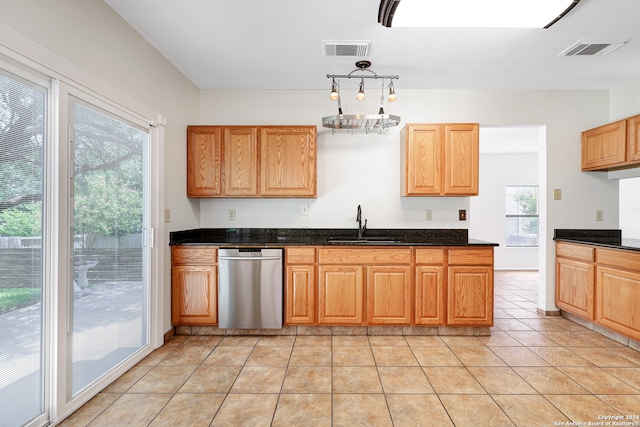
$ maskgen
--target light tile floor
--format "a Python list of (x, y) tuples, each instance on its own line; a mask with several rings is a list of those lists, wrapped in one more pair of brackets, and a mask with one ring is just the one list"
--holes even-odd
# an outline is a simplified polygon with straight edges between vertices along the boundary
[(278, 336), (248, 337), (178, 336), (150, 355), (63, 422), (62, 426), (315, 426), (551, 426), (606, 421), (603, 417), (628, 416), (636, 419), (625, 420), (640, 426), (640, 353), (561, 317), (544, 317), (536, 314), (537, 272), (499, 272), (495, 273), (495, 326), (490, 337), (411, 336)]

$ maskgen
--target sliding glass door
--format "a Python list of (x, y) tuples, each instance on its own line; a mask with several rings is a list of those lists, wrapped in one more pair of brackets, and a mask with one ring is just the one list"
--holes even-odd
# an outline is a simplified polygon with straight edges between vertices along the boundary
[(75, 98), (70, 98), (69, 106), (72, 170), (70, 196), (72, 217), (69, 221), (72, 226), (69, 253), (71, 257), (69, 271), (74, 271), (69, 294), (69, 324), (67, 340), (67, 395), (70, 399), (123, 362), (149, 343), (148, 320), (148, 254), (149, 250), (148, 231), (148, 155), (149, 131), (138, 127), (115, 115)]
[(21, 426), (44, 414), (44, 370), (45, 350), (43, 287), (43, 234), (44, 166), (45, 162), (47, 89), (0, 70), (0, 346), (0, 426)]

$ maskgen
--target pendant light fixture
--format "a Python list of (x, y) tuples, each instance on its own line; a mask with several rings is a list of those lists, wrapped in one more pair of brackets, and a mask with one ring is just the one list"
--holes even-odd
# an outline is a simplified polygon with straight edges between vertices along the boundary
[[(400, 78), (398, 75), (379, 75), (369, 68), (372, 62), (366, 60), (356, 61), (356, 69), (345, 75), (329, 74), (326, 76), (332, 80), (330, 99), (338, 101), (338, 115), (323, 117), (322, 121), (323, 127), (331, 128), (333, 133), (338, 129), (348, 130), (351, 134), (354, 130), (364, 130), (367, 134), (372, 130), (378, 130), (380, 134), (382, 131), (398, 125), (401, 117), (392, 115), (385, 114), (383, 106), (385, 95), (385, 81), (389, 79), (389, 94), (388, 99), (390, 103), (398, 100), (392, 80)], [(380, 105), (378, 114), (365, 115), (361, 114), (351, 115), (343, 114), (340, 95), (339, 91), (340, 87), (340, 79), (351, 79), (353, 78), (359, 78), (360, 80), (358, 92), (356, 96), (356, 100), (361, 101), (365, 101), (365, 79), (380, 79), (382, 82)]]

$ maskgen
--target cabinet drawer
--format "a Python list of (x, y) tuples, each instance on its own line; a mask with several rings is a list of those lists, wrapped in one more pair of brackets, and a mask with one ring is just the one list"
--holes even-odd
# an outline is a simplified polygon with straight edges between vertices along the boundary
[(493, 248), (491, 248), (455, 249), (449, 249), (448, 254), (448, 261), (449, 265), (493, 265)]
[(631, 251), (596, 248), (596, 260), (599, 265), (606, 265), (634, 271), (640, 272), (640, 253)]
[(570, 258), (583, 261), (590, 262), (594, 262), (594, 247), (584, 245), (574, 244), (562, 242), (556, 242), (556, 256), (566, 258)]
[(286, 262), (289, 264), (311, 264), (315, 263), (316, 259), (316, 247), (291, 247), (286, 249)]
[(419, 248), (415, 250), (415, 260), (416, 264), (438, 265), (441, 266), (444, 264), (444, 248)]
[(200, 247), (190, 246), (172, 246), (172, 265), (217, 265), (217, 247), (204, 246)]
[(378, 265), (383, 264), (411, 264), (411, 248), (405, 248), (388, 249), (384, 248), (371, 248), (367, 249), (357, 248), (327, 248), (319, 250), (319, 263), (324, 264), (374, 264)]

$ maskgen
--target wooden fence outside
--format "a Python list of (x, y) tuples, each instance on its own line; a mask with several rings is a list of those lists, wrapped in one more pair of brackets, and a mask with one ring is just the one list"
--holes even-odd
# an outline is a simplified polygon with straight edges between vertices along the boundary
[[(76, 249), (75, 254), (75, 260), (86, 261), (98, 260), (98, 264), (87, 271), (87, 277), (90, 285), (97, 283), (118, 281), (142, 281), (142, 248), (124, 249), (103, 248), (105, 249)], [(0, 288), (33, 287), (41, 287), (42, 281), (41, 273), (42, 261), (42, 250), (38, 248), (16, 248), (12, 249), (0, 249)]]

